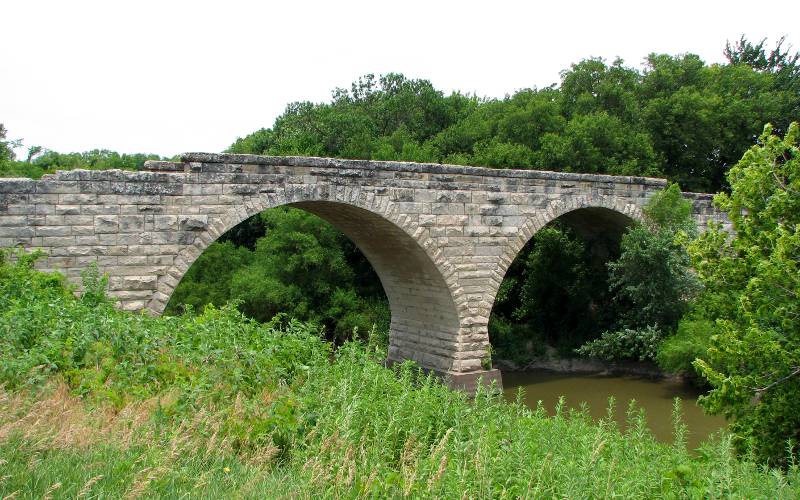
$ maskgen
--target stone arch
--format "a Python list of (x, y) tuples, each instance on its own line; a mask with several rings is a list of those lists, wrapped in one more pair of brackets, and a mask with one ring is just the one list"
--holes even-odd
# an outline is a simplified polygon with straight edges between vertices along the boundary
[(457, 277), (449, 268), (441, 251), (434, 247), (427, 228), (419, 227), (415, 216), (401, 214), (387, 195), (378, 195), (355, 186), (316, 185), (280, 187), (245, 199), (220, 216), (209, 217), (208, 227), (197, 235), (194, 242), (180, 251), (172, 266), (158, 281), (158, 291), (147, 306), (153, 313), (160, 314), (180, 281), (191, 265), (207, 247), (227, 231), (248, 218), (270, 208), (281, 206), (296, 207), (317, 215), (344, 233), (364, 254), (376, 271), (389, 301), (391, 315), (389, 360), (413, 359), (425, 368), (444, 373), (452, 370), (458, 343), (460, 322), (453, 294)]
[(643, 213), (637, 204), (614, 197), (602, 196), (576, 196), (566, 200), (560, 199), (551, 202), (546, 209), (539, 211), (524, 222), (515, 238), (511, 239), (500, 258), (497, 273), (485, 295), (487, 302), (494, 306), (494, 300), (506, 273), (517, 256), (536, 232), (558, 218), (583, 209), (596, 209), (609, 212), (625, 218), (630, 221), (643, 221)]

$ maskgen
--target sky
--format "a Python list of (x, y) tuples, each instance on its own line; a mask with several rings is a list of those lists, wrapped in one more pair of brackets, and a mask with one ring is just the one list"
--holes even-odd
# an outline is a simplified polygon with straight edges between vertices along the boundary
[(329, 101), (333, 88), (347, 87), (361, 75), (393, 72), (430, 80), (437, 89), (501, 98), (523, 88), (544, 87), (560, 81), (559, 72), (587, 57), (622, 58), (629, 66), (640, 67), (648, 53), (695, 53), (708, 63), (724, 62), (724, 44), (745, 35), (751, 42), (767, 38), (769, 46), (782, 35), (800, 51), (800, 34), (796, 32), (800, 1), (778, 0), (766, 4), (750, 1), (548, 1), (343, 1), (160, 1), (2, 0), (0, 7), (0, 119), (12, 139), (22, 139), (25, 147), (36, 145), (62, 152), (83, 151), (97, 148), (171, 156), (188, 151), (220, 152), (238, 138), (263, 127), (269, 127), (291, 101)]

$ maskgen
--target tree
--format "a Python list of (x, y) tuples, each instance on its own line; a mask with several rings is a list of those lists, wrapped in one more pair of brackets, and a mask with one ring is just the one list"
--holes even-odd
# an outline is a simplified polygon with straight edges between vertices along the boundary
[(13, 148), (19, 146), (19, 141), (15, 141), (7, 140), (7, 130), (4, 125), (0, 122), (0, 166), (14, 160), (15, 156)]
[(268, 210), (244, 222), (210, 245), (190, 268), (175, 291), (168, 306), (168, 313), (181, 313), (184, 305), (190, 305), (199, 310), (207, 304), (222, 305), (234, 301), (243, 313), (264, 323), (280, 313), (324, 326), (331, 339), (340, 340), (351, 338), (355, 327), (364, 335), (375, 325), (385, 333), (389, 325), (388, 305), (380, 282), (366, 259), (345, 236), (323, 220), (305, 211), (283, 207)]
[(231, 282), (234, 275), (253, 261), (253, 254), (244, 247), (238, 247), (229, 241), (212, 243), (197, 259), (189, 269), (174, 292), (166, 309), (167, 314), (178, 314), (184, 311), (187, 305), (199, 311), (207, 304), (222, 306), (234, 299), (231, 290)]
[(689, 237), (694, 235), (696, 230), (691, 215), (691, 203), (683, 198), (676, 183), (653, 196), (644, 209), (645, 222), (631, 227), (622, 238), (620, 258), (609, 264), (609, 289), (613, 293), (620, 317), (616, 328), (603, 333), (600, 338), (587, 343), (577, 351), (582, 354), (610, 360), (629, 358), (643, 360), (655, 358), (662, 340), (675, 332), (679, 320), (689, 308), (690, 302), (699, 290), (699, 282), (690, 267), (690, 260), (683, 243)]
[(727, 212), (734, 228), (734, 235), (724, 234), (719, 228), (701, 236), (690, 248), (695, 268), (708, 288), (720, 287), (707, 310), (709, 319), (716, 321), (706, 357), (695, 361), (695, 365), (714, 389), (700, 401), (707, 410), (733, 419), (731, 426), (741, 450), (752, 450), (757, 457), (773, 464), (785, 464), (790, 455), (798, 457), (796, 445), (800, 439), (800, 289), (800, 151), (798, 147), (800, 128), (796, 122), (790, 125), (783, 139), (775, 135), (771, 126), (766, 126), (759, 140), (727, 174), (732, 193), (715, 196), (716, 205)]
[(609, 317), (605, 264), (594, 258), (593, 252), (596, 242), (585, 241), (566, 225), (557, 221), (538, 231), (522, 250), (510, 267), (498, 291), (489, 324), (489, 335), (499, 358), (526, 364), (533, 356), (544, 354), (546, 346), (554, 347), (563, 354), (568, 354), (588, 339), (596, 336), (608, 325)]
[(791, 47), (783, 49), (785, 37), (781, 37), (776, 43), (774, 48), (767, 54), (765, 47), (766, 38), (755, 44), (749, 41), (742, 35), (739, 40), (732, 45), (728, 41), (724, 53), (731, 66), (744, 66), (757, 72), (769, 74), (772, 78), (772, 88), (776, 92), (785, 94), (784, 103), (786, 108), (778, 115), (773, 117), (771, 121), (776, 133), (785, 133), (790, 122), (800, 115), (800, 52), (791, 53)]
[(541, 139), (541, 149), (534, 154), (535, 163), (559, 170), (584, 173), (596, 173), (616, 175), (637, 175), (652, 176), (661, 175), (660, 165), (648, 134), (637, 130), (634, 124), (625, 123), (619, 118), (604, 111), (575, 116), (569, 120), (562, 133), (546, 133)]
[(603, 111), (631, 124), (637, 124), (640, 117), (640, 109), (635, 92), (640, 83), (641, 75), (634, 69), (624, 67), (622, 59), (616, 59), (609, 67), (601, 58), (591, 58), (572, 65), (570, 70), (562, 72), (561, 92), (566, 116), (585, 115)]
[(739, 64), (745, 65), (757, 71), (777, 74), (776, 86), (788, 90), (797, 89), (800, 84), (800, 53), (791, 54), (791, 47), (783, 49), (783, 45), (786, 39), (785, 35), (777, 41), (774, 48), (767, 54), (765, 48), (766, 38), (755, 44), (749, 41), (742, 35), (739, 40), (732, 45), (727, 41), (724, 53), (730, 64), (734, 65)]

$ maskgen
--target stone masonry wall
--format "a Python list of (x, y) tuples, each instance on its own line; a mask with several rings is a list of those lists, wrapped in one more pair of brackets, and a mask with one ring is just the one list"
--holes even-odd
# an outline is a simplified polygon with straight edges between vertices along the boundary
[[(517, 253), (537, 230), (563, 214), (584, 208), (587, 217), (602, 212), (632, 220), (639, 219), (648, 197), (666, 185), (659, 179), (511, 170), (410, 163), (196, 153), (183, 155), (182, 162), (149, 162), (144, 172), (76, 170), (49, 175), (40, 180), (0, 179), (0, 247), (41, 248), (45, 253), (41, 268), (61, 271), (74, 281), (91, 262), (110, 277), (110, 291), (123, 309), (162, 312), (184, 273), (208, 245), (244, 219), (272, 207), (291, 204), (316, 214), (338, 227), (365, 253), (382, 281), (391, 307), (390, 361), (409, 359), (448, 378), (453, 384), (473, 389), (477, 375), (497, 376), (480, 368), (489, 346), (487, 323), (498, 287)], [(711, 207), (709, 195), (686, 194), (694, 203), (696, 219), (702, 227), (710, 220), (726, 221)]]

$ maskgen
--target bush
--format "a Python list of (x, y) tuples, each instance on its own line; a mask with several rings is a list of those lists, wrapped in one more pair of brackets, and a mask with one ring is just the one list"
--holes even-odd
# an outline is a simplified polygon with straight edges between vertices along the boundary
[(675, 183), (652, 198), (645, 207), (645, 223), (633, 226), (622, 238), (620, 259), (609, 264), (609, 285), (621, 310), (621, 326), (631, 329), (641, 329), (653, 324), (669, 335), (674, 331), (680, 318), (688, 309), (691, 298), (699, 291), (699, 283), (690, 266), (691, 262), (682, 241), (696, 231), (691, 216), (691, 203), (683, 199), (679, 188)]
[(662, 331), (652, 325), (644, 328), (634, 329), (625, 328), (620, 330), (603, 332), (600, 337), (581, 346), (576, 352), (581, 355), (594, 357), (608, 361), (613, 361), (621, 359), (627, 359), (643, 361), (655, 359), (663, 336)]
[(694, 378), (698, 375), (692, 363), (697, 359), (705, 357), (710, 343), (710, 338), (714, 331), (714, 322), (704, 319), (694, 320), (685, 318), (679, 323), (677, 332), (662, 342), (656, 357), (658, 365), (665, 371)]
[(76, 297), (61, 275), (40, 273), (32, 268), (37, 255), (18, 254), (16, 263), (4, 258), (0, 266), (0, 383), (12, 388), (38, 388), (53, 375), (61, 375), (76, 393), (121, 404), (130, 397), (153, 395), (171, 388), (179, 390), (187, 403), (199, 398), (221, 399), (240, 393), (251, 394), (266, 385), (275, 387), (304, 373), (308, 366), (326, 362), (330, 347), (320, 339), (318, 328), (279, 316), (265, 325), (247, 319), (233, 307), (207, 307), (202, 314), (168, 318), (155, 318), (145, 315), (131, 315), (115, 309), (101, 291), (105, 280), (92, 271), (86, 273), (85, 292), (81, 298)]

